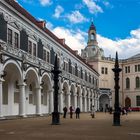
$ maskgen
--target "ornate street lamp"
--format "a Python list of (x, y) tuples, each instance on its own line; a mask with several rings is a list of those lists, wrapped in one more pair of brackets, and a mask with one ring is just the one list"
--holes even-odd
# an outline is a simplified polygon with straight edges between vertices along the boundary
[(58, 63), (57, 56), (56, 54), (55, 59), (54, 68), (51, 72), (53, 73), (54, 87), (54, 112), (52, 114), (52, 125), (56, 125), (60, 124), (60, 115), (58, 111), (58, 92), (59, 88), (58, 85), (59, 79), (59, 75), (61, 72), (58, 67)]
[(115, 109), (113, 119), (113, 125), (116, 126), (120, 126), (120, 113), (119, 98), (119, 87), (120, 89), (119, 82), (119, 74), (122, 70), (123, 69), (119, 68), (118, 57), (117, 51), (116, 53), (116, 58), (114, 68), (112, 70), (114, 73), (115, 79), (114, 77), (115, 85), (114, 87), (115, 91), (115, 103), (114, 107)]

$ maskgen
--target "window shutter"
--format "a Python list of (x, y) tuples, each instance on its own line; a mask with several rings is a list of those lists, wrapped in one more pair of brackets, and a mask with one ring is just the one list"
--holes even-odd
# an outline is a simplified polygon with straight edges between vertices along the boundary
[(40, 38), (37, 46), (38, 47), (37, 51), (38, 49), (38, 57), (42, 59), (43, 59), (43, 45), (41, 41), (41, 40)]
[(7, 42), (7, 22), (4, 20), (3, 15), (0, 15), (0, 39), (6, 42)]
[(20, 33), (20, 48), (25, 51), (28, 52), (28, 34), (27, 36), (26, 31), (22, 30)]
[(50, 53), (51, 56), (50, 61), (51, 59), (51, 64), (53, 64), (54, 65), (55, 53), (52, 47)]

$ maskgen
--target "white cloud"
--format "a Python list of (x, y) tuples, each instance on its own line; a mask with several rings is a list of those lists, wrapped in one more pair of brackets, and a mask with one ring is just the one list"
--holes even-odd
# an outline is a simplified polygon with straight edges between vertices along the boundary
[(58, 5), (55, 10), (55, 12), (53, 16), (57, 18), (59, 18), (61, 13), (64, 11), (63, 7), (62, 7), (59, 5)]
[(79, 3), (81, 4), (75, 4), (75, 8), (79, 10), (83, 8), (84, 7), (83, 4)]
[[(112, 40), (108, 38), (102, 36), (98, 34), (97, 35), (97, 39), (99, 47), (103, 49), (104, 51), (105, 57), (109, 57), (110, 56), (114, 58), (117, 50), (119, 57), (119, 59), (126, 59), (134, 55), (139, 53), (140, 51), (140, 29), (135, 29), (137, 30), (132, 30), (130, 33), (130, 37), (125, 39), (122, 39)], [(58, 37), (61, 38), (65, 38), (65, 41), (68, 46), (74, 50), (78, 50), (79, 54), (81, 53), (81, 49), (84, 49), (87, 45), (87, 33), (82, 31), (78, 30), (75, 31), (71, 30), (61, 27), (57, 27), (53, 29), (53, 33)]]
[[(138, 29), (130, 31), (130, 36), (125, 39), (120, 39), (112, 40), (106, 37), (100, 36), (102, 35), (97, 34), (97, 39), (99, 47), (103, 49), (104, 51), (105, 57), (109, 57), (111, 54), (111, 57), (115, 58), (116, 51), (118, 52), (119, 58), (120, 59), (126, 59), (130, 57), (139, 53), (140, 51), (140, 28), (138, 28)], [(72, 30), (63, 27), (59, 27), (53, 28), (53, 26), (52, 24), (48, 22), (48, 26), (49, 24), (51, 25), (49, 29), (59, 38), (64, 38), (67, 45), (74, 50), (78, 50), (79, 55), (81, 53), (81, 49), (84, 49), (87, 45), (87, 36), (88, 36), (87, 32), (84, 32), (80, 30)]]
[(52, 1), (50, 0), (39, 0), (39, 1), (42, 6), (51, 5), (52, 3)]
[(85, 34), (85, 33), (79, 30), (75, 31), (66, 29), (66, 28), (61, 27), (57, 27), (53, 29), (53, 33), (59, 38), (63, 38), (65, 39), (65, 43), (71, 48), (74, 50), (78, 50), (79, 54), (81, 52), (81, 48), (82, 50), (86, 45), (86, 41), (84, 36), (82, 35)]
[(103, 48), (104, 52), (105, 52), (105, 56), (113, 55), (112, 56), (114, 57), (116, 51), (118, 51), (119, 57), (121, 58), (125, 58), (125, 59), (134, 55), (140, 52), (140, 29), (136, 29), (138, 30), (132, 30), (130, 33), (130, 37), (125, 39), (112, 40), (108, 38), (103, 37), (100, 35), (98, 35), (97, 39), (100, 47)]
[(83, 2), (88, 8), (90, 13), (95, 14), (99, 12), (102, 13), (103, 11), (103, 9), (92, 0), (83, 0)]
[(76, 23), (81, 23), (89, 20), (87, 19), (78, 11), (73, 11), (72, 14), (69, 14), (65, 16), (71, 21), (69, 22)]
[(109, 8), (113, 8), (113, 4), (112, 6), (108, 1), (103, 1), (103, 3), (105, 6), (105, 7)]

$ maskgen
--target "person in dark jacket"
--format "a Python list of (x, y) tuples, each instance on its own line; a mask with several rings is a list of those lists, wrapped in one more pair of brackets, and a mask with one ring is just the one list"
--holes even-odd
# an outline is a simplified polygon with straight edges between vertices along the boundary
[(73, 107), (71, 105), (69, 109), (70, 111), (70, 118), (72, 118), (73, 112)]
[(67, 109), (66, 105), (63, 109), (64, 115), (63, 113), (63, 118), (66, 118)]
[(76, 114), (76, 119), (79, 119), (80, 117), (80, 109), (81, 108), (77, 107), (75, 112)]

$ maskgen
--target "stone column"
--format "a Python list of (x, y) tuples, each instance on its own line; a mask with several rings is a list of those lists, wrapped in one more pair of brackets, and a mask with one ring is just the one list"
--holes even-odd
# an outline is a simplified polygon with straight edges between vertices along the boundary
[(77, 108), (77, 94), (74, 94), (74, 108)]
[(85, 104), (85, 106), (84, 111), (87, 112), (87, 96), (84, 96)]
[(3, 78), (0, 78), (0, 119), (3, 118), (3, 96), (2, 83), (4, 81)]
[(77, 108), (77, 88), (75, 88), (74, 99), (74, 108)]
[(50, 100), (48, 101), (50, 101), (49, 106), (50, 109), (49, 110), (50, 115), (54, 110), (53, 108), (54, 106), (53, 107), (54, 102), (53, 104), (54, 99), (52, 98), (54, 98), (53, 94), (54, 90), (53, 89), (49, 91), (47, 92), (49, 92), (49, 96)]
[(82, 110), (82, 95), (79, 96), (80, 100), (79, 98), (80, 102), (80, 107), (79, 105), (81, 112)]
[(68, 100), (67, 105), (68, 105), (67, 108), (69, 108), (71, 104), (70, 103), (70, 93), (68, 93), (67, 96), (67, 102)]
[(41, 87), (37, 87), (39, 88), (36, 88), (36, 102), (37, 100), (36, 105), (36, 114), (40, 116), (41, 116)]
[(90, 106), (91, 104), (90, 97), (88, 97), (88, 111), (90, 111)]
[(63, 113), (63, 92), (61, 91), (59, 95), (59, 112), (62, 113)]
[(19, 84), (20, 91), (19, 102), (19, 116), (24, 117), (26, 117), (25, 108), (25, 100), (26, 102), (25, 93), (25, 85), (27, 84), (23, 83), (21, 84)]

